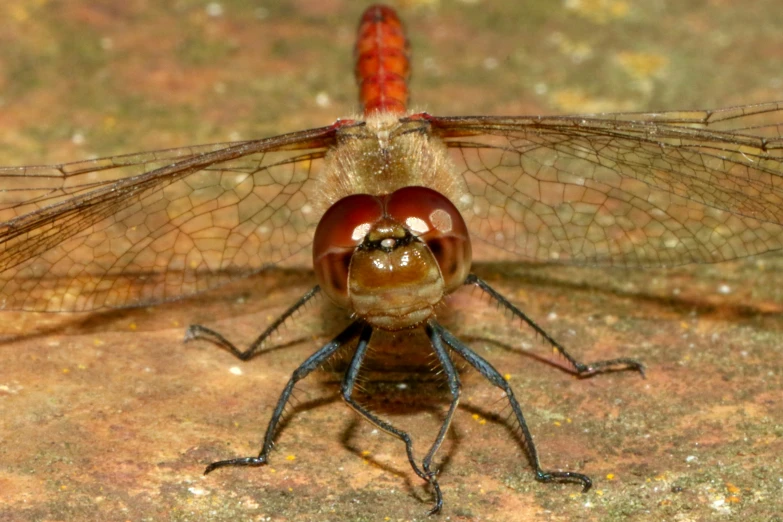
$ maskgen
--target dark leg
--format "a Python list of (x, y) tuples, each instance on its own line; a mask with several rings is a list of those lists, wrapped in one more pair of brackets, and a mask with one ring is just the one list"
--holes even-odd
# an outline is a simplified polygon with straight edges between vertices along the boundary
[[(441, 446), (451, 424), (452, 419), (458, 405), (460, 397), (460, 382), (458, 374), (448, 353), (443, 345), (441, 336), (437, 329), (439, 325), (431, 318), (426, 325), (426, 331), (437, 356), (444, 370), (452, 398), (449, 409), (436, 439), (425, 457), (423, 461), (423, 468), (426, 474), (434, 478), (437, 474), (437, 471), (431, 471), (431, 464), (435, 454)], [(438, 501), (429, 514), (433, 514), (439, 512), (442, 506), (442, 502), (439, 495)]]
[(510, 385), (492, 365), (469, 348), (441, 326), (433, 322), (432, 324), (435, 330), (450, 347), (462, 357), (492, 384), (504, 391), (521, 430), (523, 448), (534, 471), (538, 481), (547, 482), (577, 483), (583, 486), (582, 492), (588, 491), (593, 483), (588, 476), (574, 472), (545, 471), (541, 467), (532, 436), (528, 428), (520, 406), (514, 395)]
[(366, 328), (362, 322), (356, 321), (350, 325), (336, 337), (312, 355), (294, 371), (280, 397), (270, 420), (264, 439), (262, 449), (257, 457), (239, 458), (215, 462), (207, 466), (204, 473), (207, 474), (216, 469), (227, 466), (259, 466), (267, 463), (269, 453), (272, 448), (277, 429), (286, 405), (297, 382), (319, 367), (340, 348), (357, 336), (362, 328)]
[(361, 366), (367, 351), (372, 331), (371, 326), (365, 326), (361, 333), (358, 345), (344, 378), (341, 389), (342, 397), (349, 406), (374, 425), (404, 442), (409, 462), (412, 468), (417, 475), (431, 484), (435, 492), (436, 502), (430, 513), (436, 513), (442, 505), (442, 494), (435, 475), (421, 470), (415, 460), (413, 453), (413, 445), (411, 437), (405, 432), (384, 421), (354, 400), (352, 395)]
[(223, 336), (219, 333), (215, 331), (200, 325), (190, 325), (186, 331), (184, 341), (186, 342), (199, 338), (208, 340), (229, 350), (233, 355), (242, 360), (248, 360), (254, 356), (265, 341), (275, 331), (290, 317), (300, 308), (312, 298), (320, 291), (320, 287), (317, 285), (299, 298), (296, 303), (287, 310), (276, 320), (244, 351), (240, 350)]
[(502, 306), (531, 327), (566, 359), (580, 377), (589, 377), (600, 373), (631, 370), (639, 372), (644, 378), (644, 366), (638, 361), (628, 358), (620, 358), (589, 363), (583, 363), (577, 360), (568, 353), (565, 348), (554, 339), (544, 330), (531, 319), (499, 293), (492, 288), (484, 281), (471, 273), (466, 279), (465, 284), (473, 284), (479, 287)]

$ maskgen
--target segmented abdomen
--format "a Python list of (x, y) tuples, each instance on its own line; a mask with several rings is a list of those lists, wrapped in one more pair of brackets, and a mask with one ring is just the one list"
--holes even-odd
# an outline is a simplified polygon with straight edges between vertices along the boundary
[(402, 23), (393, 9), (387, 6), (373, 5), (365, 11), (360, 22), (355, 50), (356, 64), (355, 72), (360, 94), (360, 98), (365, 116), (375, 112), (383, 111), (402, 114), (406, 112), (408, 97), (407, 81), (410, 75), (409, 52), (409, 44)]

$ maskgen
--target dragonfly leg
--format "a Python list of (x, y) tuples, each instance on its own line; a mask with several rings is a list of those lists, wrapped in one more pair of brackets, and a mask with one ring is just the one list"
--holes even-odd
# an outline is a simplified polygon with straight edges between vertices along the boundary
[[(436, 453), (442, 444), (449, 429), (460, 398), (460, 382), (457, 370), (454, 365), (443, 344), (441, 336), (437, 328), (439, 326), (434, 320), (430, 319), (426, 325), (426, 331), (429, 338), (446, 376), (451, 396), (450, 406), (439, 432), (423, 461), (423, 469), (428, 476), (433, 477), (437, 476), (438, 470), (432, 471), (431, 468), (432, 461)], [(429, 513), (434, 514), (440, 511), (442, 507), (442, 501), (438, 501)]]
[(471, 273), (466, 279), (465, 284), (472, 284), (478, 286), (500, 305), (527, 324), (559, 353), (572, 366), (578, 377), (589, 377), (602, 373), (622, 371), (638, 371), (644, 378), (644, 364), (630, 358), (620, 358), (584, 363), (577, 360), (558, 342), (553, 338), (541, 327), (483, 280)]
[(509, 384), (491, 364), (477, 354), (440, 325), (435, 324), (435, 330), (451, 349), (456, 352), (492, 384), (503, 390), (515, 416), (520, 429), (523, 448), (530, 463), (534, 470), (536, 480), (543, 482), (575, 483), (582, 485), (582, 492), (588, 491), (592, 485), (591, 479), (586, 475), (574, 472), (552, 471), (546, 471), (541, 468), (537, 451), (520, 406)]
[(320, 292), (320, 286), (316, 285), (301, 297), (289, 308), (282, 314), (244, 351), (240, 350), (232, 343), (221, 334), (213, 330), (198, 324), (191, 325), (187, 328), (184, 340), (186, 342), (197, 339), (205, 339), (226, 349), (238, 358), (245, 361), (250, 359), (257, 354), (261, 347), (273, 332), (277, 330), (280, 326), (298, 310)]
[(350, 325), (331, 341), (322, 347), (301, 364), (293, 373), (286, 386), (280, 396), (271, 418), (265, 434), (262, 449), (257, 457), (238, 458), (220, 461), (209, 464), (205, 470), (204, 474), (208, 474), (215, 469), (228, 466), (259, 466), (267, 463), (269, 454), (273, 446), (278, 426), (296, 383), (318, 368), (330, 357), (347, 343), (357, 336), (363, 326), (362, 322), (356, 321)]
[(418, 465), (414, 457), (412, 439), (408, 433), (397, 428), (379, 417), (358, 403), (353, 397), (353, 392), (360, 369), (368, 348), (372, 331), (372, 327), (366, 325), (361, 333), (357, 347), (344, 378), (341, 389), (343, 399), (351, 408), (375, 426), (404, 442), (409, 463), (416, 474), (430, 484), (435, 492), (436, 502), (430, 513), (436, 513), (442, 506), (442, 494), (435, 474), (422, 470)]

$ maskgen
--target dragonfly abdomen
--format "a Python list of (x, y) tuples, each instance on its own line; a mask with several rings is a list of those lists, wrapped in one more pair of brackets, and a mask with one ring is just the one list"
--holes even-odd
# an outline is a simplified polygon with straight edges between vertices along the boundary
[(356, 64), (355, 71), (363, 112), (367, 116), (376, 112), (405, 113), (409, 94), (407, 84), (410, 73), (409, 52), (409, 43), (401, 21), (393, 10), (387, 6), (375, 5), (365, 11), (360, 21), (355, 52)]

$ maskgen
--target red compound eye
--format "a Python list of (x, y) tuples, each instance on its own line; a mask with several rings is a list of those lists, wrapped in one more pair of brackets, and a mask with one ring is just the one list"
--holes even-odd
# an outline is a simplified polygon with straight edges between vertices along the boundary
[(315, 232), (313, 246), (313, 263), (317, 281), (326, 294), (337, 304), (345, 307), (349, 306), (348, 291), (348, 273), (351, 257), (356, 247), (361, 243), (373, 224), (383, 217), (383, 204), (379, 198), (365, 194), (348, 196), (338, 201), (329, 208), (320, 220)]
[(405, 187), (388, 196), (385, 203), (387, 215), (403, 225), (413, 234), (427, 244), (438, 263), (442, 274), (447, 292), (455, 289), (463, 283), (469, 272), (471, 263), (471, 246), (468, 232), (464, 220), (457, 209), (450, 200), (438, 192), (425, 187)]

